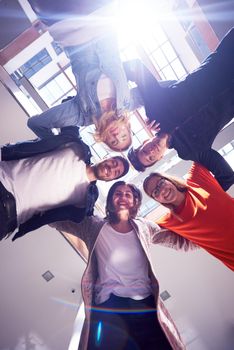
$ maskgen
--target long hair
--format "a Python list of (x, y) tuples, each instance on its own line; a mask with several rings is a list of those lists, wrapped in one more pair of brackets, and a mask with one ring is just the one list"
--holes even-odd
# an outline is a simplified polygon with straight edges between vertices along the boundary
[[(129, 119), (129, 115), (126, 113), (122, 113), (120, 117), (115, 110), (111, 110), (103, 113), (99, 119), (98, 119), (94, 117), (93, 118), (95, 125), (95, 131), (93, 135), (94, 138), (96, 142), (106, 142), (106, 132), (107, 128), (111, 122), (116, 121), (117, 124), (124, 122), (128, 123)], [(129, 146), (129, 145), (122, 150), (123, 151), (127, 150)]]
[(139, 209), (141, 205), (142, 200), (142, 196), (141, 192), (135, 185), (127, 183), (124, 181), (118, 181), (113, 184), (109, 190), (107, 197), (106, 204), (106, 217), (110, 223), (118, 223), (119, 219), (115, 211), (113, 204), (113, 196), (116, 189), (120, 186), (125, 185), (129, 187), (133, 195), (134, 199), (134, 207), (131, 209), (130, 214), (130, 218), (134, 219), (136, 216)]
[[(154, 177), (157, 177), (165, 179), (171, 182), (176, 187), (178, 191), (182, 192), (186, 192), (187, 190), (187, 188), (186, 181), (182, 179), (172, 175), (165, 174), (165, 173), (154, 172), (152, 173), (144, 179), (143, 186), (143, 188), (146, 194), (152, 198), (152, 197), (147, 191), (147, 186), (150, 179)], [(172, 204), (166, 204), (159, 202), (162, 205), (174, 212), (175, 208), (176, 209), (174, 205)]]

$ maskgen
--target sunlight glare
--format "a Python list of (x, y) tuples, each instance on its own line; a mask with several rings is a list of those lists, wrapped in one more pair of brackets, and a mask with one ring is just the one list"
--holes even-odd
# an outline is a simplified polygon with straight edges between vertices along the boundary
[(129, 43), (142, 41), (148, 34), (153, 25), (155, 25), (157, 21), (157, 17), (154, 12), (153, 18), (150, 13), (150, 9), (145, 6), (143, 0), (126, 0), (125, 2), (118, 6), (116, 17), (114, 25), (116, 30), (118, 34), (119, 39), (123, 46), (128, 45)]

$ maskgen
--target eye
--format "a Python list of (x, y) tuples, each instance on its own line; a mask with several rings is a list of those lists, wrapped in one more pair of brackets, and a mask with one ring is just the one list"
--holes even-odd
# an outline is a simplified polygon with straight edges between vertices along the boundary
[(152, 196), (153, 198), (158, 197), (158, 193), (159, 195), (158, 191), (159, 192), (157, 188), (152, 192)]
[(111, 143), (112, 146), (117, 146), (118, 145), (118, 141), (117, 140), (113, 140)]

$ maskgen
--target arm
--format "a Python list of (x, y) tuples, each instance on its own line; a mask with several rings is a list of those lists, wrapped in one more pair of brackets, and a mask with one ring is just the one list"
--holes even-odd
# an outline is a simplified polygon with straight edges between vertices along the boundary
[(156, 244), (160, 244), (165, 246), (171, 248), (178, 250), (182, 250), (186, 252), (189, 250), (194, 250), (199, 249), (199, 247), (191, 241), (170, 230), (162, 228), (158, 225), (152, 222), (149, 222), (150, 229), (151, 235), (151, 243)]
[(168, 103), (164, 101), (167, 94), (167, 90), (171, 84), (170, 82), (168, 87), (166, 83), (163, 88), (161, 85), (151, 73), (144, 65), (139, 59), (131, 60), (132, 61), (123, 62), (123, 67), (128, 80), (136, 83), (143, 101), (147, 117), (148, 117), (150, 121), (156, 120), (157, 122), (161, 122), (161, 118), (165, 119), (165, 112), (164, 114), (165, 104), (168, 108)]
[(86, 217), (79, 223), (75, 223), (70, 221), (56, 222), (50, 225), (51, 227), (55, 228), (59, 231), (66, 232), (82, 239), (87, 245), (89, 248), (91, 236), (100, 231), (102, 226), (105, 222), (105, 220), (97, 216), (88, 216), (90, 217)]
[[(135, 87), (130, 89), (130, 105), (129, 110), (132, 111), (145, 105), (139, 89), (138, 87)], [(177, 82), (174, 80), (166, 80), (164, 81), (158, 81), (160, 87), (166, 88)]]
[[(194, 160), (204, 166), (207, 170), (212, 172), (215, 178), (223, 189), (225, 191), (227, 191), (234, 183), (234, 172), (231, 167), (223, 157), (216, 151), (212, 149), (209, 149), (203, 152), (199, 152)], [(212, 175), (208, 174), (209, 179), (207, 180), (212, 181), (210, 176)]]
[(21, 237), (26, 234), (39, 228), (45, 225), (50, 224), (54, 222), (60, 221), (67, 220), (73, 221), (74, 223), (78, 223), (82, 221), (86, 214), (86, 208), (78, 208), (72, 205), (67, 205), (69, 206), (65, 206), (53, 209), (48, 210), (43, 213), (42, 213), (35, 215), (25, 222), (19, 226), (19, 230), (16, 233), (12, 239), (12, 241), (16, 240), (16, 239)]
[(80, 146), (85, 148), (85, 150), (88, 150), (88, 146), (79, 138), (77, 132), (77, 136), (73, 135), (65, 134), (54, 135), (46, 138), (33, 140), (31, 141), (19, 142), (15, 144), (10, 144), (4, 145), (1, 149), (1, 156), (4, 161), (16, 160), (29, 157), (33, 157), (43, 153), (50, 152), (64, 146), (69, 143), (74, 142)]

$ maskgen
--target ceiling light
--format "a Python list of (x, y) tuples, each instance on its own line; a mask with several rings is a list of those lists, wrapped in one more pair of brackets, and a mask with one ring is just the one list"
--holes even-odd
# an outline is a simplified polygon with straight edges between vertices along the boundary
[(42, 275), (43, 278), (48, 282), (55, 277), (49, 270), (47, 271), (43, 274)]

